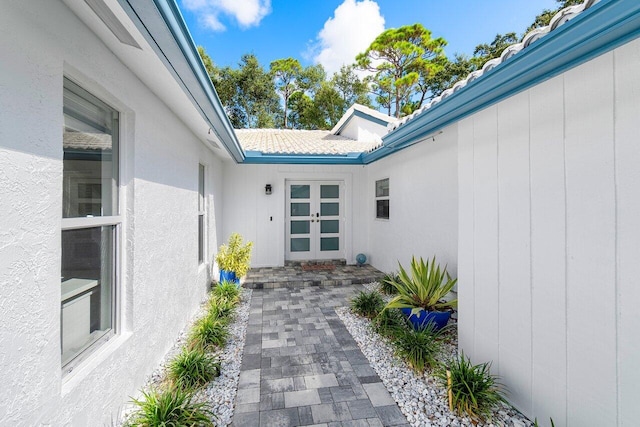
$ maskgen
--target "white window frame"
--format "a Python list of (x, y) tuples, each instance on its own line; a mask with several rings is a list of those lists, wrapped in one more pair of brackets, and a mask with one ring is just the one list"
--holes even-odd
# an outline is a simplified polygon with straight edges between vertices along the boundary
[[(95, 216), (61, 218), (61, 232), (72, 230), (95, 228), (105, 226), (113, 226), (112, 280), (111, 289), (111, 330), (106, 334), (92, 343), (66, 364), (61, 367), (63, 377), (69, 374), (92, 355), (105, 343), (120, 332), (121, 327), (120, 312), (120, 286), (121, 250), (123, 215), (121, 214), (124, 210), (122, 205), (124, 200), (123, 193), (122, 177), (123, 173), (122, 146), (120, 142), (122, 133), (122, 113), (118, 110), (70, 78), (64, 76), (64, 87), (71, 87), (75, 93), (89, 102), (97, 102), (118, 113), (118, 118), (113, 120), (117, 121), (118, 130), (113, 134), (115, 141), (112, 155), (117, 160), (117, 208), (113, 215), (107, 216)], [(62, 326), (60, 330), (62, 347)], [(59, 315), (62, 315), (62, 307)]]
[(207, 260), (207, 226), (206, 222), (207, 217), (206, 213), (207, 209), (206, 196), (206, 166), (200, 162), (198, 165), (198, 264), (201, 265), (206, 264)]
[[(390, 216), (390, 180), (387, 176), (386, 178), (382, 178), (374, 182), (374, 198), (375, 218), (379, 220), (389, 220)], [(386, 200), (389, 202), (389, 213), (386, 217), (382, 216), (378, 216), (378, 201), (383, 201)], [(378, 189), (378, 183), (383, 181), (387, 181), (388, 190), (386, 195), (378, 195), (377, 191)]]

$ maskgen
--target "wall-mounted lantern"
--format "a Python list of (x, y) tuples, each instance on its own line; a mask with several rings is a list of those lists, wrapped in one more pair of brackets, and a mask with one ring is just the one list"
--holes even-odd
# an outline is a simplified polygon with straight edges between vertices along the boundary
[(265, 194), (267, 195), (271, 195), (272, 193), (272, 185), (270, 184), (266, 184), (265, 189)]

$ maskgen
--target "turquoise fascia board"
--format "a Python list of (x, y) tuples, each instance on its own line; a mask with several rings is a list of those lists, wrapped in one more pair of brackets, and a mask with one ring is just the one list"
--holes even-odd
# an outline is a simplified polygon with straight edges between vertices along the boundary
[(351, 153), (343, 155), (333, 155), (293, 154), (268, 154), (257, 151), (246, 151), (244, 163), (249, 164), (301, 164), (348, 165), (362, 165), (362, 153)]
[[(200, 58), (192, 38), (175, 0), (152, 0), (154, 4), (183, 55), (197, 80), (199, 88), (194, 88), (189, 86), (169, 57), (164, 54), (162, 47), (157, 39), (158, 35), (147, 29), (146, 19), (152, 19), (152, 17), (140, 15), (140, 11), (145, 11), (144, 7), (139, 0), (118, 0), (123, 8), (138, 27), (145, 36), (151, 45), (159, 50), (164, 61), (174, 72), (186, 92), (190, 94), (205, 119), (209, 124), (229, 153), (236, 162), (243, 162), (244, 154), (217, 94)], [(194, 89), (203, 90), (210, 108), (206, 108), (197, 101), (197, 97), (192, 93)], [(208, 114), (205, 110), (212, 110), (215, 114)]]
[(374, 151), (363, 155), (363, 163), (369, 164), (413, 144), (419, 140), (485, 108), (561, 73), (640, 36), (640, 0), (603, 0), (535, 42), (525, 49), (460, 90), (390, 133), (383, 138), (383, 145)]

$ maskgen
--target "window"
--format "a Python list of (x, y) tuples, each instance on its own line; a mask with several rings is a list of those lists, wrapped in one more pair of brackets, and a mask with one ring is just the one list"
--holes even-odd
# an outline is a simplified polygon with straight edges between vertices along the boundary
[(119, 212), (119, 199), (118, 112), (65, 77), (63, 100), (64, 125), (63, 132), (63, 162), (61, 300), (61, 349), (63, 370), (69, 371), (87, 354), (101, 343), (109, 339), (115, 332), (116, 309), (115, 304), (118, 235), (122, 221)]
[(201, 164), (199, 164), (198, 183), (199, 190), (198, 203), (198, 258), (199, 264), (205, 263), (205, 214), (206, 210), (205, 201), (205, 191), (204, 187), (205, 181), (205, 167)]
[(375, 182), (375, 192), (376, 214), (376, 218), (381, 219), (389, 219), (389, 179), (387, 178)]

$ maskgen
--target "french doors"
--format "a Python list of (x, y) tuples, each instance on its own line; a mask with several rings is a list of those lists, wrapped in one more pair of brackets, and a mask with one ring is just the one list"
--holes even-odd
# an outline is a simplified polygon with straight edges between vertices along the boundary
[(341, 259), (345, 257), (344, 248), (344, 183), (340, 181), (286, 181), (286, 250), (287, 260)]

